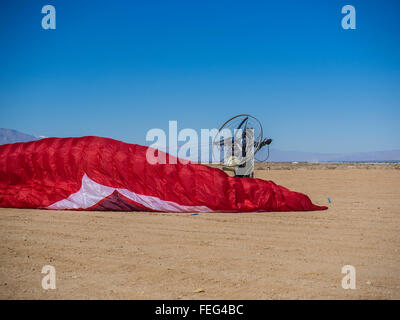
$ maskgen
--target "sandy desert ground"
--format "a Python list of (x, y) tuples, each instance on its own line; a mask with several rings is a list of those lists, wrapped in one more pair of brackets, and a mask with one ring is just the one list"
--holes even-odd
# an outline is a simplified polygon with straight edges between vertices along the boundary
[[(307, 193), (315, 203), (329, 206), (329, 210), (316, 212), (219, 214), (179, 214), (131, 212), (82, 212), (0, 209), (0, 299), (284, 299), (400, 299), (400, 171), (398, 165), (328, 165), (274, 164), (269, 166), (259, 166), (255, 177), (271, 180), (297, 191)], [(343, 290), (341, 268), (348, 263), (356, 268), (356, 290)], [(56, 269), (56, 290), (46, 290), (41, 287), (43, 265), (53, 265)]]

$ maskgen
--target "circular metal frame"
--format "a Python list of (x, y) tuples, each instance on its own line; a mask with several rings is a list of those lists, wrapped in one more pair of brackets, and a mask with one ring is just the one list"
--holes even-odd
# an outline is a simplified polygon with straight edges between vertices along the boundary
[[(237, 118), (244, 117), (252, 119), (257, 123), (259, 130), (258, 136), (254, 141), (257, 147), (252, 154), (246, 154), (246, 156), (240, 160), (232, 155), (227, 163), (224, 160), (224, 165), (227, 167), (236, 167), (241, 165), (248, 161), (252, 157), (254, 158), (256, 153), (261, 149), (262, 145), (263, 133), (263, 129), (261, 124), (259, 120), (253, 116), (249, 114), (239, 114), (227, 120), (223, 124), (219, 129), (213, 140), (213, 146), (221, 145), (221, 141), (216, 142), (216, 138), (220, 135), (219, 134), (222, 130), (227, 127), (227, 125)], [(239, 126), (240, 127), (246, 119), (245, 118)], [(214, 147), (212, 152), (214, 153)], [(232, 130), (231, 128), (228, 129)]]

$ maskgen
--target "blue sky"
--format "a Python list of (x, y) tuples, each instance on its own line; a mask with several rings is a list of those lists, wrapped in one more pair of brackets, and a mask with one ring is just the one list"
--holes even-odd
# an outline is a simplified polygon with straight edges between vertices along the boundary
[[(10, 128), (39, 136), (68, 136), (99, 135), (144, 145), (146, 132), (152, 128), (168, 128), (168, 120), (177, 120), (179, 128), (216, 128), (227, 118), (239, 113), (249, 113), (260, 119), (267, 136), (274, 138), (274, 147), (278, 149), (321, 152), (351, 152), (392, 149), (400, 149), (400, 7), (399, 1), (287, 1), (195, 1), (104, 1), (9, 0), (1, 2), (0, 19), (0, 127)], [(357, 30), (341, 29), (341, 7), (350, 3), (356, 8)], [(43, 30), (41, 26), (41, 9), (46, 3), (56, 7), (56, 30)]]

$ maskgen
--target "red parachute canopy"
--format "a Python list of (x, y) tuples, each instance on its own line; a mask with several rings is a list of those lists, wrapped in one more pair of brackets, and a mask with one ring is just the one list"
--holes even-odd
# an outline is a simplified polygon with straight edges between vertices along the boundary
[[(99, 137), (82, 137), (80, 138), (49, 138), (31, 142), (10, 144), (0, 146), (0, 207), (93, 210), (188, 212), (240, 212), (263, 211), (302, 211), (327, 209), (327, 207), (314, 205), (306, 195), (289, 190), (272, 182), (258, 179), (230, 177), (221, 170), (194, 163), (182, 164), (170, 155), (164, 154), (168, 164), (150, 164), (146, 159), (146, 151), (150, 148)], [(156, 155), (162, 151), (155, 151)]]

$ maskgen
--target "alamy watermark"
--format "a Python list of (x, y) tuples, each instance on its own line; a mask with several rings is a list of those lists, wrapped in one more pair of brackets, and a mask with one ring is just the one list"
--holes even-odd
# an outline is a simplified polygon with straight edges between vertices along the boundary
[(44, 265), (41, 272), (42, 274), (46, 274), (42, 279), (41, 285), (44, 290), (55, 289), (56, 289), (56, 271), (54, 266), (48, 265)]
[[(186, 164), (190, 161), (194, 161), (204, 163), (219, 163), (228, 159), (232, 161), (232, 156), (240, 157), (243, 154), (250, 154), (254, 153), (254, 136), (251, 129), (237, 129), (231, 130), (227, 128), (220, 130), (215, 128), (211, 129), (200, 129), (200, 137), (196, 130), (190, 128), (186, 128), (178, 131), (178, 125), (177, 121), (169, 121), (168, 132), (158, 128), (150, 129), (146, 135), (146, 141), (151, 143), (145, 157), (150, 164), (175, 164), (177, 163)], [(166, 152), (173, 156), (168, 158)]]
[(350, 5), (344, 5), (341, 10), (342, 14), (347, 14), (342, 18), (341, 22), (342, 28), (346, 30), (349, 29), (356, 29), (356, 11), (354, 6)]
[(345, 265), (344, 267), (343, 265), (341, 272), (346, 275), (342, 278), (342, 280), (341, 285), (342, 283), (342, 288), (346, 290), (350, 289), (355, 290), (356, 288), (356, 270), (354, 266), (350, 265)]
[(46, 15), (42, 18), (41, 22), (42, 28), (45, 30), (52, 29), (52, 30), (56, 29), (56, 10), (54, 6), (50, 5), (47, 5), (43, 6), (41, 11), (43, 15), (44, 14)]

